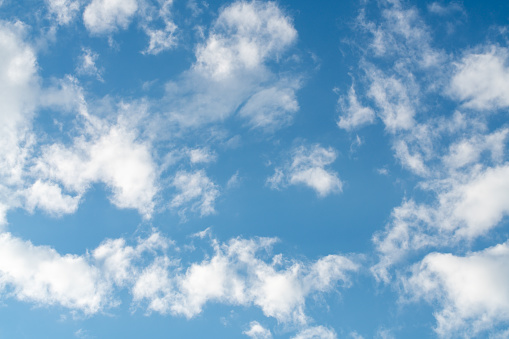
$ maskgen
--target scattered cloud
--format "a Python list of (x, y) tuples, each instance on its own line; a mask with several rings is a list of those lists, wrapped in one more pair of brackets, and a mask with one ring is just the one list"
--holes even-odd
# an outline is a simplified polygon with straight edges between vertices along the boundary
[(56, 17), (57, 22), (61, 25), (66, 25), (73, 21), (76, 16), (80, 10), (81, 4), (80, 0), (45, 0), (48, 7), (49, 12)]
[[(74, 139), (73, 145), (69, 146), (57, 143), (43, 147), (42, 157), (38, 159), (34, 170), (37, 175), (60, 184), (68, 191), (78, 195), (84, 194), (93, 183), (102, 182), (112, 189), (111, 202), (119, 208), (136, 208), (144, 218), (150, 218), (153, 212), (155, 204), (154, 199), (158, 191), (156, 167), (151, 155), (150, 146), (137, 138), (136, 132), (128, 129), (124, 124), (120, 123), (112, 126), (104, 125), (99, 127), (92, 124), (88, 138), (84, 135)], [(101, 124), (104, 122), (92, 120)]]
[(215, 200), (219, 197), (220, 192), (218, 186), (215, 184), (208, 178), (203, 170), (192, 172), (178, 171), (173, 180), (172, 185), (180, 192), (174, 196), (170, 204), (171, 207), (179, 209), (179, 214), (184, 218), (188, 209), (187, 205), (191, 204), (190, 208), (192, 212), (197, 212), (202, 216), (203, 216), (215, 213), (214, 204)]
[(238, 115), (247, 121), (249, 127), (272, 131), (288, 125), (298, 108), (295, 91), (300, 88), (299, 76), (290, 75), (280, 76), (272, 72), (267, 64), (271, 61), (279, 62), (280, 56), (295, 42), (297, 34), (289, 18), (273, 2), (244, 2), (238, 1), (222, 9), (205, 42), (197, 46), (195, 54), (196, 60), (189, 70), (183, 73), (177, 81), (167, 83), (164, 102), (168, 102), (172, 108), (169, 113), (170, 121), (182, 127), (194, 127), (225, 120), (238, 111)]
[(252, 321), (250, 324), (250, 329), (247, 331), (245, 331), (242, 333), (254, 339), (271, 339), (272, 337), (271, 331), (265, 328), (256, 321)]
[(336, 152), (330, 147), (326, 149), (317, 144), (309, 147), (305, 146), (298, 147), (292, 150), (292, 160), (282, 167), (276, 168), (275, 174), (267, 179), (267, 184), (274, 189), (278, 189), (290, 185), (305, 185), (315, 190), (320, 197), (324, 197), (332, 193), (337, 193), (342, 191), (342, 183), (335, 172), (324, 168), (333, 163), (336, 158)]
[[(110, 298), (110, 286), (102, 280), (100, 272), (96, 267), (90, 265), (84, 257), (69, 255), (62, 256), (49, 247), (37, 246), (14, 237), (8, 233), (1, 233), (0, 238), (0, 251), (1, 255), (0, 266), (0, 289), (12, 288), (11, 294), (20, 300), (27, 301), (43, 305), (50, 305), (59, 304), (67, 308), (80, 310), (87, 314), (94, 314), (113, 302)], [(76, 281), (81, 281), (77, 285)]]
[(126, 29), (130, 23), (134, 15), (138, 9), (138, 4), (137, 0), (92, 0), (85, 8), (83, 15), (83, 20), (86, 27), (92, 34), (109, 34), (121, 29)]
[(450, 89), (451, 95), (462, 102), (465, 107), (480, 110), (492, 110), (501, 109), (509, 107), (509, 99), (506, 94), (509, 89), (509, 66), (507, 66), (509, 58), (509, 49), (495, 46), (487, 46), (484, 51), (470, 53), (465, 55), (456, 65), (456, 71), (451, 80)]
[(438, 323), (435, 330), (440, 337), (460, 337), (471, 338), (480, 336), (482, 331), (488, 330), (499, 324), (509, 322), (509, 291), (507, 283), (509, 272), (506, 263), (509, 258), (509, 246), (507, 242), (478, 252), (469, 253), (464, 256), (458, 256), (451, 254), (434, 253), (428, 254), (420, 263), (413, 265), (410, 277), (403, 280), (406, 293), (412, 298), (421, 298), (429, 302), (437, 302), (442, 309), (434, 315)]
[(96, 60), (98, 59), (99, 55), (91, 50), (87, 48), (82, 49), (83, 54), (79, 57), (79, 64), (76, 69), (77, 74), (82, 75), (87, 75), (91, 76), (96, 77), (98, 81), (104, 82), (101, 74), (102, 72), (96, 65)]

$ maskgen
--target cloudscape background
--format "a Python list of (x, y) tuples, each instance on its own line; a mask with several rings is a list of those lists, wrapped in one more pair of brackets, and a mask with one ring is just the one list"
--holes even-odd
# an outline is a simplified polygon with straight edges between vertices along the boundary
[(74, 0), (0, 1), (0, 338), (392, 338), (509, 338), (509, 165), (507, 153), (509, 134), (509, 3), (504, 1), (416, 1), (382, 0), (326, 1)]

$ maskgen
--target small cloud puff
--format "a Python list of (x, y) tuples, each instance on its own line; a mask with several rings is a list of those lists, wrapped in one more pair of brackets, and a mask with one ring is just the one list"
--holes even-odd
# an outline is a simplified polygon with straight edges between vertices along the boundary
[(278, 189), (290, 185), (305, 185), (315, 190), (320, 197), (324, 197), (332, 193), (339, 193), (342, 189), (342, 182), (334, 171), (324, 168), (334, 162), (336, 158), (336, 152), (330, 147), (326, 149), (317, 144), (309, 147), (301, 146), (293, 149), (291, 159), (286, 165), (276, 168), (274, 175), (267, 179), (267, 184), (274, 189)]

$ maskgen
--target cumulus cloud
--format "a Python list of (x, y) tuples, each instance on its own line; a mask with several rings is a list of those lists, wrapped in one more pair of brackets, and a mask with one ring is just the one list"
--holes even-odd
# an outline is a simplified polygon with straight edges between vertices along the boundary
[(214, 203), (220, 193), (217, 185), (215, 184), (208, 178), (203, 170), (193, 172), (179, 171), (174, 178), (172, 184), (179, 192), (173, 198), (170, 204), (171, 207), (180, 209), (179, 213), (181, 216), (185, 216), (187, 209), (186, 205), (190, 204), (190, 208), (192, 212), (199, 212), (201, 216), (212, 214), (215, 212)]
[(265, 328), (256, 321), (252, 321), (250, 324), (250, 329), (242, 333), (254, 339), (271, 339), (272, 337), (271, 331)]
[(236, 113), (245, 120), (250, 127), (271, 131), (288, 125), (298, 109), (295, 93), (300, 87), (299, 77), (289, 75), (282, 77), (272, 72), (267, 62), (275, 60), (279, 62), (279, 57), (295, 42), (297, 34), (289, 18), (273, 2), (248, 2), (238, 1), (224, 8), (215, 22), (205, 42), (197, 46), (195, 54), (196, 60), (189, 70), (183, 73), (179, 80), (166, 84), (166, 95), (164, 101), (169, 103), (172, 109), (169, 115), (170, 121), (181, 126), (192, 127), (224, 120)]
[(332, 255), (322, 258), (310, 265), (296, 261), (280, 269), (276, 267), (281, 258), (268, 263), (261, 259), (257, 253), (268, 250), (276, 240), (269, 238), (260, 238), (256, 239), (233, 239), (224, 244), (214, 243), (214, 255), (208, 259), (191, 265), (184, 273), (172, 278), (167, 261), (163, 260), (156, 262), (144, 271), (137, 281), (133, 291), (134, 299), (140, 301), (147, 300), (151, 311), (183, 315), (189, 318), (201, 313), (206, 302), (218, 302), (235, 305), (255, 305), (261, 308), (266, 316), (275, 318), (281, 322), (293, 322), (297, 324), (305, 324), (308, 319), (304, 311), (306, 297), (314, 293), (323, 293), (331, 290), (340, 282), (346, 287), (350, 285), (349, 274), (358, 270), (358, 264), (344, 256)]
[(80, 310), (87, 314), (96, 313), (110, 303), (110, 286), (102, 280), (100, 271), (95, 267), (89, 264), (85, 258), (79, 256), (69, 255), (62, 256), (53, 249), (43, 246), (37, 246), (14, 237), (8, 233), (1, 233), (0, 238), (0, 287), (3, 291), (7, 288), (10, 294), (21, 300), (43, 305), (50, 305), (59, 304), (67, 308)]
[(292, 158), (290, 162), (284, 166), (276, 169), (275, 174), (267, 179), (267, 183), (271, 188), (278, 189), (290, 185), (305, 185), (315, 190), (317, 194), (321, 197), (327, 196), (328, 194), (341, 192), (342, 188), (342, 183), (335, 172), (324, 168), (333, 163), (336, 158), (336, 152), (330, 147), (326, 149), (317, 144), (309, 147), (303, 146), (295, 148), (292, 152)]
[(294, 113), (298, 112), (299, 106), (296, 97), (295, 92), (299, 87), (298, 81), (294, 84), (282, 85), (281, 83), (269, 88), (265, 88), (251, 96), (241, 108), (238, 114), (242, 117), (248, 119), (249, 125), (253, 128), (273, 129), (275, 126), (280, 127), (285, 126), (291, 123)]
[(166, 22), (164, 29), (153, 29), (146, 27), (145, 30), (146, 33), (149, 38), (149, 44), (147, 48), (143, 53), (148, 54), (156, 55), (164, 51), (172, 48), (177, 45), (177, 38), (175, 34), (177, 27), (173, 22)]
[[(32, 130), (32, 122), (38, 109), (42, 107), (58, 107), (67, 110), (74, 100), (75, 91), (71, 81), (57, 80), (55, 86), (49, 87), (42, 87), (40, 78), (37, 72), (38, 67), (37, 63), (36, 52), (32, 46), (26, 42), (26, 26), (20, 22), (11, 23), (0, 21), (0, 112), (0, 175), (0, 224), (6, 224), (5, 215), (9, 209), (16, 207), (23, 207), (24, 194), (31, 194), (31, 200), (34, 204), (38, 192), (37, 187), (30, 190), (29, 186), (33, 185), (34, 181), (27, 173), (34, 146), (37, 142), (35, 134)], [(34, 208), (33, 203), (29, 208)]]
[(67, 146), (58, 143), (50, 145), (44, 147), (42, 155), (37, 161), (34, 171), (40, 176), (61, 184), (67, 190), (81, 196), (93, 183), (102, 182), (108, 185), (112, 190), (111, 202), (120, 208), (135, 208), (146, 218), (150, 218), (155, 205), (154, 198), (158, 190), (157, 183), (157, 176), (149, 145), (137, 139), (137, 134), (120, 124), (109, 127), (105, 126), (104, 130), (94, 131), (87, 140), (85, 135), (75, 139), (73, 145)]
[(204, 45), (200, 45), (197, 50), (197, 61), (194, 67), (198, 70), (207, 74), (216, 79), (221, 79), (233, 75), (236, 71), (245, 69), (250, 70), (258, 68), (266, 59), (277, 56), (296, 40), (297, 33), (289, 19), (281, 13), (280, 9), (274, 3), (248, 2), (239, 1), (225, 8), (220, 14), (215, 24), (213, 32)]
[(451, 80), (450, 87), (451, 95), (462, 102), (464, 106), (470, 108), (478, 110), (491, 110), (505, 108), (509, 107), (509, 97), (506, 95), (509, 90), (509, 68), (508, 64), (509, 56), (509, 49), (495, 46), (489, 46), (485, 51), (466, 54), (460, 62), (456, 63), (456, 71)]
[(114, 32), (120, 29), (126, 29), (130, 23), (133, 16), (136, 12), (138, 8), (138, 4), (136, 0), (92, 0), (86, 7), (83, 14), (83, 20), (86, 27), (92, 34), (106, 34)]
[(482, 331), (492, 328), (496, 325), (509, 321), (509, 288), (507, 284), (509, 277), (509, 271), (506, 263), (509, 258), (509, 245), (507, 242), (486, 249), (482, 251), (469, 253), (464, 256), (458, 256), (451, 254), (433, 253), (429, 254), (419, 263), (413, 266), (409, 277), (403, 280), (405, 291), (411, 298), (421, 298), (431, 303), (436, 303), (441, 308), (435, 315), (437, 323), (435, 330), (442, 337), (479, 337)]
[(503, 217), (509, 214), (509, 165), (505, 164), (476, 171), (462, 177), (458, 175), (457, 179), (450, 179), (437, 189), (437, 195), (436, 201), (433, 205), (419, 204), (412, 200), (407, 201), (393, 210), (391, 221), (387, 226), (385, 232), (377, 233), (374, 238), (375, 243), (382, 256), (381, 262), (373, 268), (377, 277), (388, 282), (387, 267), (397, 261), (408, 252), (430, 247), (450, 245), (463, 240), (470, 240), (486, 234), (500, 223)]
[(61, 25), (65, 25), (70, 23), (74, 19), (78, 13), (80, 9), (81, 4), (79, 0), (45, 0), (48, 7), (49, 12), (56, 17), (57, 22)]
[[(149, 38), (149, 46), (141, 53), (156, 55), (166, 50), (173, 48), (177, 45), (177, 25), (173, 22), (172, 17), (171, 8), (173, 4), (173, 0), (166, 0), (162, 1), (158, 1), (159, 7), (156, 9), (144, 2), (144, 9), (147, 13), (143, 16), (142, 23), (143, 29)], [(157, 21), (162, 21), (163, 27), (159, 25), (155, 29)]]

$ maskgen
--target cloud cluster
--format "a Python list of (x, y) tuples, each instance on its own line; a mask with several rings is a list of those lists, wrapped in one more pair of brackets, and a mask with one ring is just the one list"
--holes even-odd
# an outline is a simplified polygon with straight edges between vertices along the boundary
[(465, 337), (476, 337), (481, 331), (492, 328), (498, 323), (509, 321), (509, 289), (507, 283), (509, 276), (509, 271), (506, 263), (509, 258), (509, 244), (506, 242), (478, 252), (473, 252), (463, 256), (457, 256), (452, 254), (432, 253), (427, 255), (423, 260), (412, 267), (411, 275), (403, 280), (406, 292), (413, 298), (422, 298), (431, 302), (436, 302), (440, 305), (441, 309), (435, 316), (437, 320), (436, 332), (440, 335), (446, 337), (453, 335), (461, 336), (466, 333)]
[[(426, 196), (405, 197), (401, 205), (394, 208), (385, 230), (376, 232), (372, 238), (380, 259), (371, 269), (376, 279), (385, 283), (400, 282), (404, 285), (403, 296), (413, 301), (421, 299), (441, 305), (442, 309), (435, 314), (437, 322), (436, 333), (441, 336), (474, 336), (507, 321), (505, 309), (509, 303), (503, 298), (498, 298), (495, 307), (493, 295), (505, 295), (506, 291), (497, 284), (506, 278), (500, 265), (507, 244), (496, 245), (485, 250), (464, 255), (464, 250), (457, 255), (438, 253), (445, 250), (454, 252), (461, 248), (468, 249), (477, 238), (488, 236), (509, 215), (509, 175), (506, 155), (507, 127), (493, 128), (488, 119), (498, 111), (507, 108), (507, 49), (493, 44), (470, 49), (456, 57), (434, 47), (430, 29), (421, 18), (416, 8), (408, 8), (399, 1), (381, 3), (382, 17), (371, 21), (363, 10), (358, 18), (358, 26), (371, 38), (359, 65), (361, 73), (347, 95), (342, 95), (339, 100), (341, 115), (337, 126), (348, 131), (375, 122), (375, 116), (379, 118), (391, 138), (394, 155), (404, 169), (409, 170), (417, 180), (416, 190)], [(410, 277), (404, 276), (409, 268), (404, 264), (416, 255), (425, 257), (410, 268)], [(433, 3), (428, 9), (434, 13), (446, 16), (446, 9)], [(430, 114), (439, 107), (441, 114)]]
[(83, 15), (83, 20), (86, 27), (92, 34), (106, 34), (111, 33), (119, 29), (126, 29), (131, 21), (138, 8), (138, 4), (137, 0), (92, 0), (85, 8)]
[(184, 205), (191, 204), (191, 210), (194, 212), (199, 212), (201, 216), (212, 214), (215, 212), (214, 203), (219, 194), (218, 186), (216, 185), (208, 178), (203, 170), (192, 172), (178, 171), (173, 180), (172, 185), (177, 189), (178, 193), (173, 198), (170, 204), (171, 208), (180, 208), (179, 214), (184, 217), (187, 209)]
[[(169, 313), (190, 318), (200, 314), (207, 303), (213, 302), (231, 305), (258, 306), (267, 317), (273, 317), (281, 322), (305, 326), (310, 319), (305, 313), (305, 301), (309, 296), (334, 290), (340, 285), (345, 288), (350, 285), (350, 275), (359, 269), (358, 263), (342, 255), (329, 255), (310, 263), (285, 259), (281, 254), (268, 258), (268, 252), (277, 239), (259, 238), (249, 239), (235, 238), (223, 244), (213, 239), (214, 254), (200, 262), (193, 262), (187, 265), (183, 263), (183, 258), (168, 253), (176, 245), (156, 231), (145, 239), (138, 239), (136, 246), (127, 245), (124, 238), (106, 240), (98, 247), (85, 255), (61, 255), (48, 246), (36, 246), (6, 233), (0, 234), (0, 291), (18, 299), (43, 305), (58, 305), (87, 314), (93, 314), (118, 305), (116, 291), (124, 287), (132, 293), (134, 305), (146, 304), (149, 312)], [(245, 334), (259, 338), (270, 337), (270, 331), (264, 329), (257, 323), (251, 323), (251, 329)], [(312, 338), (311, 333), (334, 333), (324, 328), (319, 327), (304, 331), (299, 338)]]
[(182, 127), (194, 127), (225, 120), (238, 110), (238, 115), (246, 120), (249, 127), (273, 130), (289, 124), (299, 107), (294, 93), (300, 86), (300, 80), (296, 77), (282, 77), (273, 73), (267, 65), (270, 60), (277, 60), (295, 42), (297, 34), (289, 18), (273, 3), (238, 1), (222, 10), (209, 33), (205, 42), (198, 45), (195, 52), (196, 60), (189, 70), (183, 73), (179, 80), (167, 83), (164, 101), (171, 104), (170, 119)]

